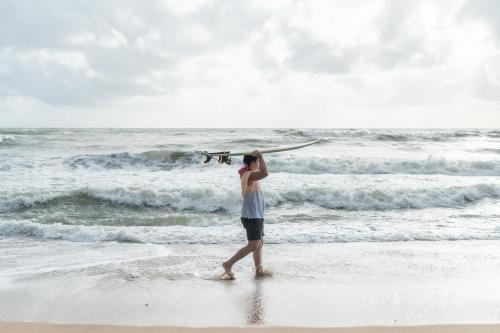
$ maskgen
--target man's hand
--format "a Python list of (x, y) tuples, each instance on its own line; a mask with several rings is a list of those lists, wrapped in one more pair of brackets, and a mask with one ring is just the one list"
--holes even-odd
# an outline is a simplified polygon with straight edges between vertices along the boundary
[(252, 153), (252, 155), (260, 159), (262, 156), (261, 152), (258, 150), (254, 150)]
[(261, 169), (251, 172), (249, 176), (248, 181), (253, 181), (262, 179), (268, 176), (268, 174), (267, 167), (261, 152), (258, 150), (253, 150), (252, 155), (258, 158), (259, 162), (259, 168)]

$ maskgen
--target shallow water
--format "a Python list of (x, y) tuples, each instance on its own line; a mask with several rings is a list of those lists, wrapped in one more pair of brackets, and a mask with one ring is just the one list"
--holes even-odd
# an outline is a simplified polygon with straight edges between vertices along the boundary
[(495, 323), (500, 322), (500, 287), (497, 276), (500, 271), (500, 241), (436, 241), (300, 244), (264, 244), (264, 264), (273, 271), (273, 277), (254, 279), (251, 255), (232, 267), (237, 277), (235, 281), (220, 281), (221, 262), (239, 248), (238, 244), (131, 244), (114, 242), (86, 243), (57, 240), (19, 239), (0, 242), (0, 321), (24, 321), (95, 324), (202, 326), (306, 326), (327, 327), (342, 326)]

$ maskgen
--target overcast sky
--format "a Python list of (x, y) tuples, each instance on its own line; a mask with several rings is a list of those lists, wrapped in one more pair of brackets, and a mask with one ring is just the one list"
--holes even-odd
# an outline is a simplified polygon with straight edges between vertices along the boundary
[(0, 0), (0, 127), (500, 127), (500, 0), (456, 0), (274, 1), (184, 1)]

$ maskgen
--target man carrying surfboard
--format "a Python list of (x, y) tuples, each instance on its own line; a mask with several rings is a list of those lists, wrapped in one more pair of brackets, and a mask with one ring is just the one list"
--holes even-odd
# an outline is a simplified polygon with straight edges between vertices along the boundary
[(239, 170), (243, 200), (241, 214), (241, 221), (246, 231), (248, 244), (239, 250), (229, 259), (222, 264), (225, 271), (223, 275), (226, 279), (234, 279), (235, 277), (231, 269), (236, 262), (253, 252), (253, 256), (255, 265), (255, 273), (257, 277), (267, 276), (271, 273), (262, 267), (262, 257), (264, 218), (264, 199), (260, 185), (260, 180), (268, 176), (267, 166), (261, 153), (259, 150), (254, 150), (251, 155), (244, 155), (243, 160), (245, 166)]

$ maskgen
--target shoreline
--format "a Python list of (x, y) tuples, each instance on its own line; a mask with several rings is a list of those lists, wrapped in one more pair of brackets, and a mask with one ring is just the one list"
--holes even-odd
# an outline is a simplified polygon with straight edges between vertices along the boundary
[(107, 325), (60, 324), (32, 322), (0, 322), (0, 332), (11, 333), (78, 333), (91, 331), (97, 333), (116, 333), (120, 332), (127, 333), (137, 332), (150, 333), (156, 333), (160, 332), (167, 333), (191, 333), (202, 332), (206, 333), (225, 332), (238, 332), (242, 333), (257, 332), (276, 333), (293, 332), (297, 333), (308, 332), (315, 332), (320, 333), (325, 332), (348, 333), (372, 333), (393, 332), (414, 333), (418, 332), (435, 333), (495, 333), (500, 331), (500, 324), (469, 324), (435, 325), (397, 326), (375, 326), (341, 327), (324, 328), (314, 327), (288, 327), (284, 326), (266, 327), (186, 327), (164, 326), (129, 326)]
[[(298, 245), (268, 245), (265, 263), (275, 272), (271, 278), (259, 279), (253, 278), (252, 258), (247, 258), (235, 269), (236, 281), (219, 281), (220, 262), (238, 247), (218, 245), (181, 245), (164, 248), (125, 244), (76, 244), (63, 241), (52, 241), (49, 246), (29, 240), (29, 247), (21, 240), (13, 246), (3, 247), (3, 267), (0, 277), (0, 323), (69, 323), (79, 325), (114, 325), (134, 328), (149, 326), (178, 328), (201, 327), (251, 328), (308, 327), (397, 327), (421, 325), (480, 325), (484, 323), (499, 323), (500, 287), (496, 278), (500, 269), (499, 241), (435, 242), (414, 242), (383, 244), (326, 244), (310, 246)], [(42, 253), (47, 260), (41, 260), (37, 253)], [(102, 252), (107, 255), (106, 261), (102, 261)]]

